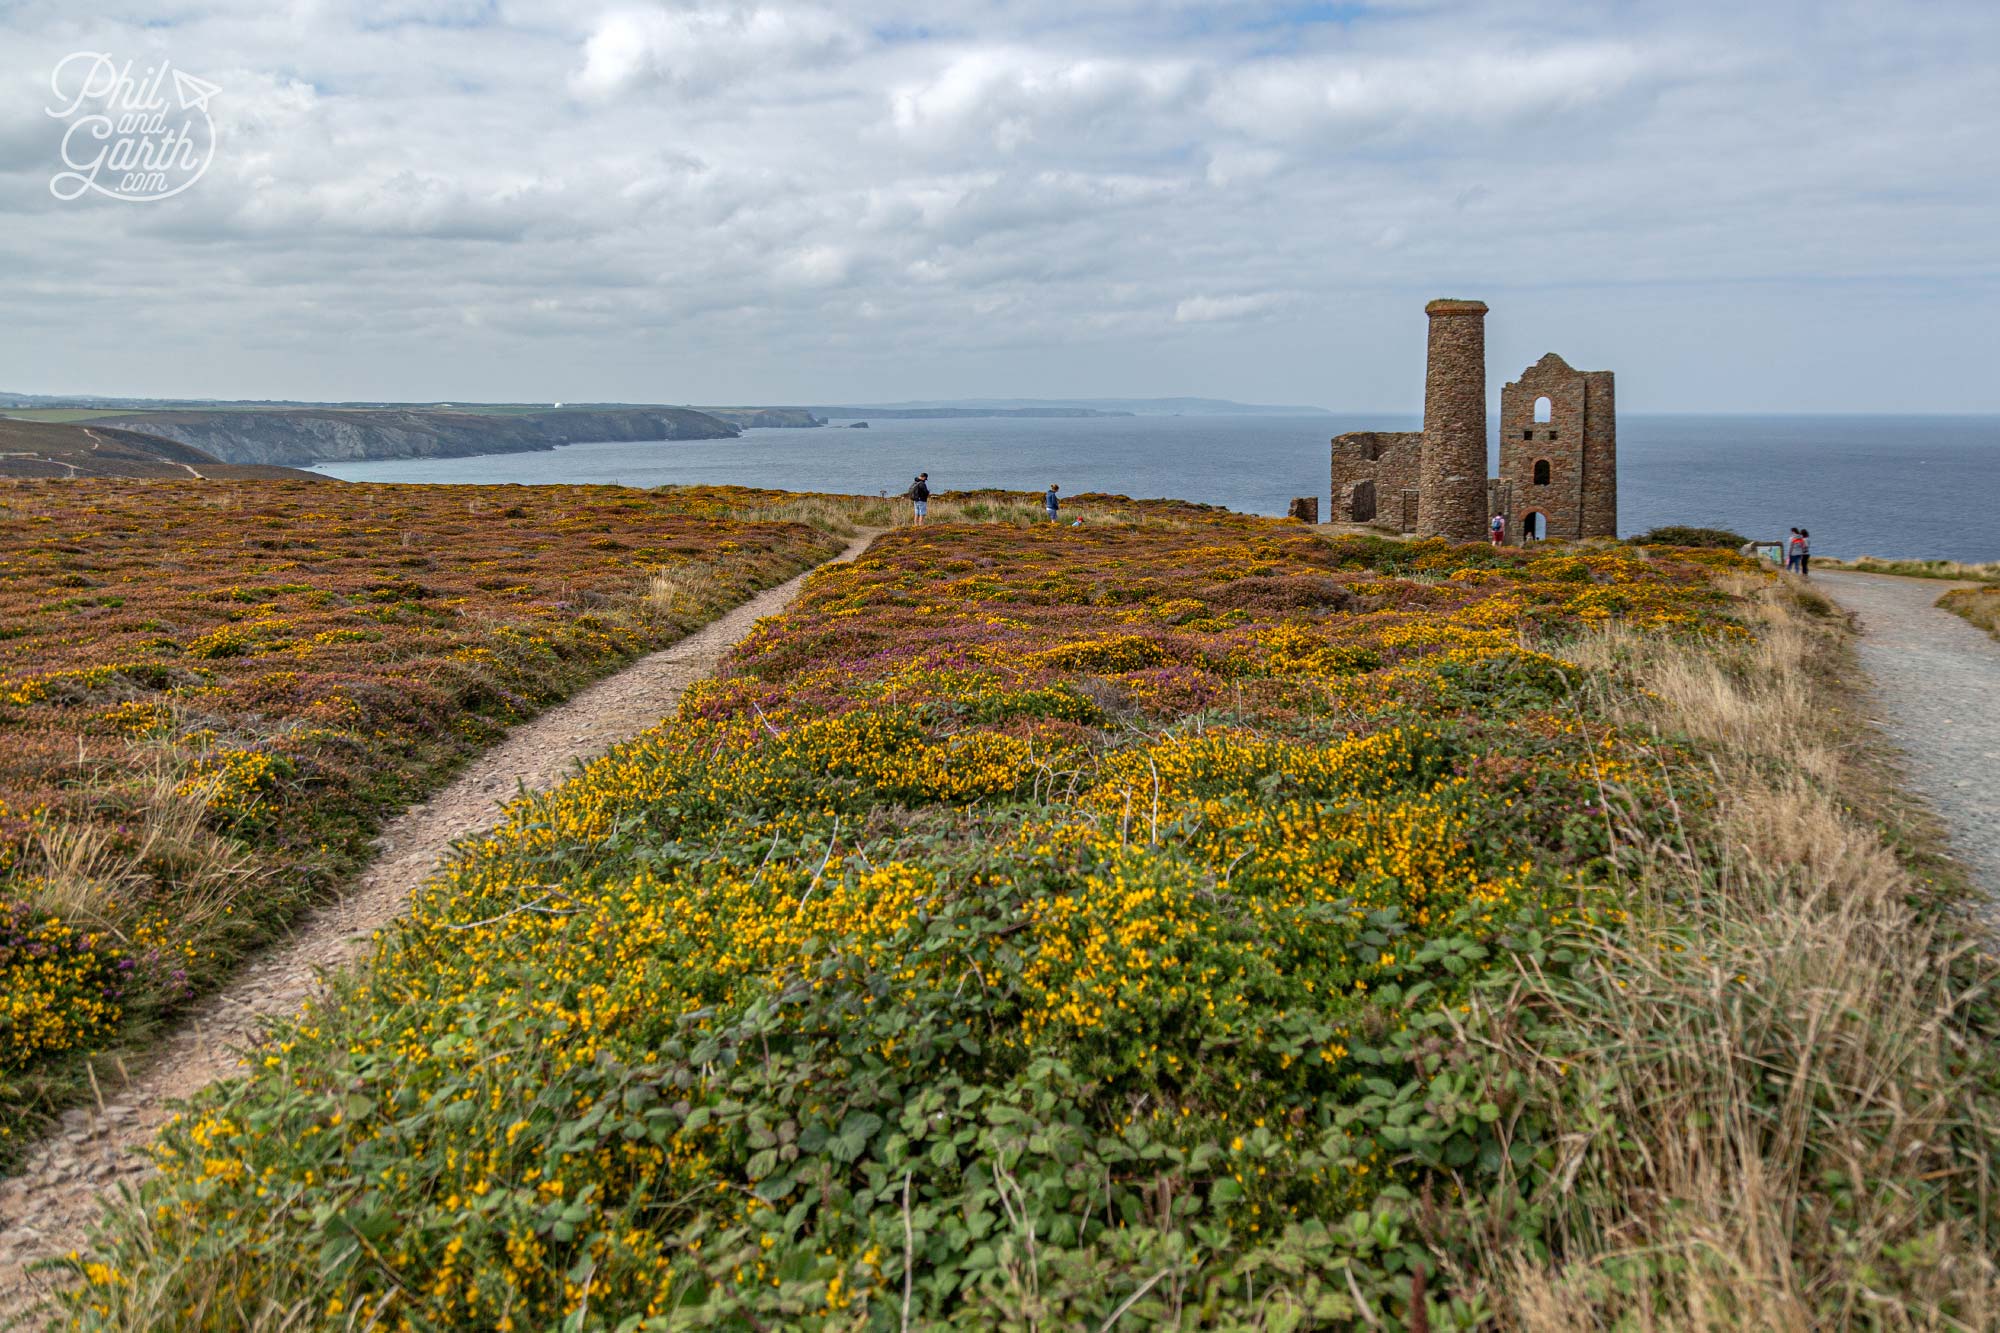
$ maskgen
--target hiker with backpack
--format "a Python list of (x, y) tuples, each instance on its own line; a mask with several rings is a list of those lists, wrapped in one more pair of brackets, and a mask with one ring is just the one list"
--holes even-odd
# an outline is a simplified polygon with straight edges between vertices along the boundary
[(930, 493), (927, 483), (928, 472), (919, 472), (905, 495), (913, 503), (913, 526), (923, 526), (927, 512), (927, 503)]

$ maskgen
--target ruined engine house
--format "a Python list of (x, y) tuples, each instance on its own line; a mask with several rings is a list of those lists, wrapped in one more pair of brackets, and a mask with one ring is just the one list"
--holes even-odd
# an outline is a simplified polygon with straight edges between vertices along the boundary
[(1616, 427), (1613, 374), (1608, 371), (1578, 371), (1550, 352), (1503, 387), (1500, 404), (1498, 477), (1486, 476), (1487, 442), (1483, 302), (1439, 299), (1426, 305), (1429, 327), (1423, 430), (1414, 432), (1354, 432), (1331, 441), (1331, 520), (1375, 525), (1421, 536), (1473, 541), (1487, 536), (1490, 515), (1504, 516), (1506, 540), (1617, 536)]

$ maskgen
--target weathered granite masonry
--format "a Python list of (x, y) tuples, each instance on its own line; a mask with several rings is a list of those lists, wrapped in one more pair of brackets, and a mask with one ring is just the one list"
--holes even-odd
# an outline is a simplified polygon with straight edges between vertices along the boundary
[(1402, 529), (1402, 492), (1416, 490), (1419, 480), (1419, 458), (1423, 437), (1420, 432), (1357, 432), (1339, 436), (1332, 441), (1331, 516), (1335, 521), (1390, 524)]
[(1486, 403), (1484, 369), (1484, 319), (1488, 308), (1479, 301), (1436, 300), (1428, 303), (1429, 331), (1423, 441), (1420, 464), (1417, 536), (1469, 540), (1480, 538), (1486, 527)]
[(1577, 372), (1559, 356), (1550, 352), (1501, 390), (1499, 477), (1510, 494), (1507, 498), (1510, 536), (1519, 536), (1530, 513), (1541, 515), (1542, 536), (1566, 539), (1616, 536), (1617, 514), (1614, 389), (1611, 371)]
[(1376, 524), (1418, 534), (1467, 541), (1486, 537), (1491, 514), (1506, 516), (1506, 540), (1518, 542), (1530, 515), (1538, 519), (1538, 537), (1615, 537), (1617, 529), (1615, 404), (1611, 371), (1577, 371), (1551, 352), (1502, 389), (1499, 477), (1487, 479), (1483, 321), (1488, 308), (1478, 301), (1431, 301), (1423, 432), (1355, 432), (1334, 438), (1331, 455), (1331, 521)]

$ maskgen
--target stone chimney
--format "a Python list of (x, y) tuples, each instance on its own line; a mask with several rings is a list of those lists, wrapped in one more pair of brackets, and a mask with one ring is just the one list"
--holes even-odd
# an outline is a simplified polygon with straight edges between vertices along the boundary
[(1434, 300), (1425, 307), (1429, 320), (1427, 374), (1420, 466), (1420, 496), (1416, 530), (1418, 537), (1442, 537), (1454, 540), (1478, 540), (1486, 533), (1487, 471), (1486, 393), (1484, 375), (1483, 319), (1489, 307), (1480, 301)]

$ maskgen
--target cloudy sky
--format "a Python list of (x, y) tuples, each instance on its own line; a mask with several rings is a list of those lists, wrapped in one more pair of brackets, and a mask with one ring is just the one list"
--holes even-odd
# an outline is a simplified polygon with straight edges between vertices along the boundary
[[(1206, 395), (1400, 412), (1420, 406), (1424, 299), (1442, 294), (1486, 299), (1494, 382), (1548, 350), (1617, 371), (1625, 410), (1996, 411), (2000, 388), (1992, 367), (2000, 225), (2000, 7), (1989, 0), (1382, 3), (1184, 3), (1174, 0), (897, 0), (863, 3), (691, 0), (0, 0), (0, 390), (234, 397), (809, 402), (960, 396)], [(50, 192), (64, 133), (51, 73), (73, 51), (175, 67), (215, 84), (213, 163), (188, 190), (154, 203)]]

